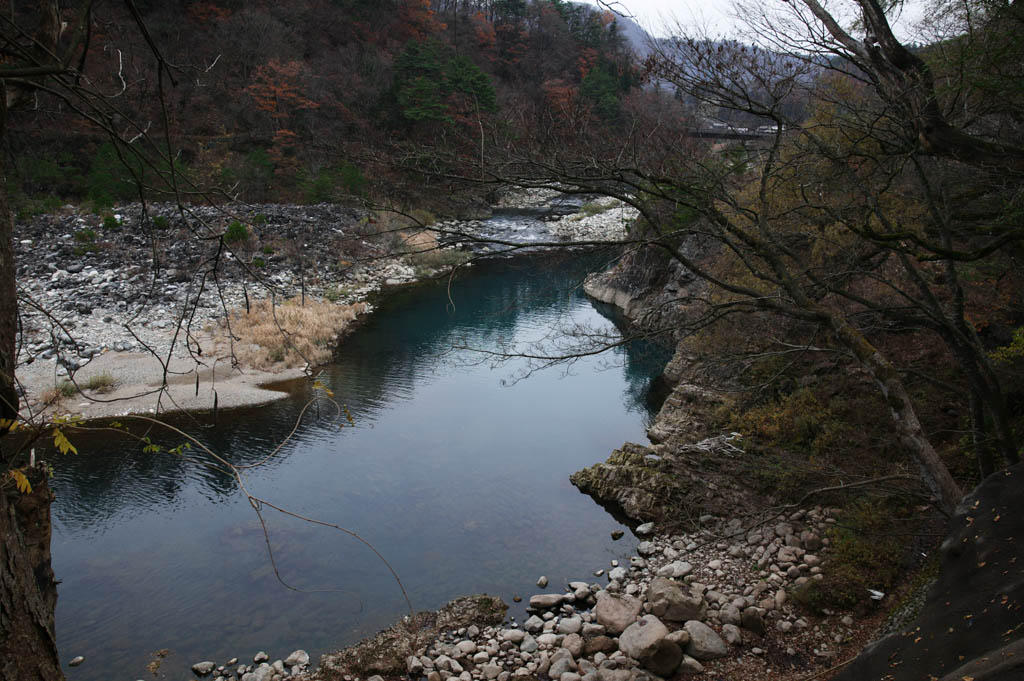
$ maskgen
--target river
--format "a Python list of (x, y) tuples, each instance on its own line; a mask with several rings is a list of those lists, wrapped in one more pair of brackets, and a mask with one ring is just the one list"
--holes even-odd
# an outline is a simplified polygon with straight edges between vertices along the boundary
[[(250, 491), (292, 511), (349, 528), (373, 544), (392, 563), (417, 609), (434, 609), (457, 595), (487, 592), (511, 601), (539, 591), (534, 583), (543, 573), (555, 588), (629, 556), (636, 543), (630, 533), (616, 543), (609, 534), (623, 525), (568, 483), (569, 473), (603, 459), (626, 440), (643, 442), (652, 410), (646, 389), (667, 358), (661, 350), (638, 342), (607, 355), (537, 372), (521, 381), (527, 362), (518, 358), (497, 365), (474, 350), (540, 339), (559, 326), (591, 325), (614, 333), (614, 312), (591, 303), (579, 289), (583, 275), (601, 260), (576, 256), (535, 257), (478, 265), (451, 286), (427, 284), (389, 295), (364, 324), (343, 342), (321, 379), (351, 412), (353, 426), (310, 414), (278, 455), (245, 475)], [(407, 610), (395, 581), (369, 549), (342, 533), (265, 511), (280, 576), (307, 594), (286, 589), (275, 576), (258, 519), (230, 476), (166, 453), (147, 454), (125, 438), (106, 435), (76, 439), (80, 455), (58, 459), (53, 483), (53, 565), (60, 581), (56, 631), (63, 661), (85, 655), (85, 664), (66, 670), (70, 680), (141, 679), (154, 651), (171, 650), (161, 669), (170, 679), (187, 678), (189, 664), (206, 659), (222, 663), (266, 649), (274, 660), (302, 647), (314, 657), (384, 628)], [(182, 416), (173, 420), (238, 465), (260, 460), (291, 428), (312, 391), (306, 383), (290, 385), (288, 398), (269, 405), (222, 413), (215, 428), (200, 428)]]

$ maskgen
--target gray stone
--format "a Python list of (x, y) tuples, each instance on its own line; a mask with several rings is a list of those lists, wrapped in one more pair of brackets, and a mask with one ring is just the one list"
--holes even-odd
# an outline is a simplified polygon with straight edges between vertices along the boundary
[(559, 678), (563, 673), (576, 671), (577, 667), (571, 653), (564, 648), (561, 648), (551, 655), (551, 663), (547, 674), (553, 679)]
[(495, 664), (486, 664), (481, 667), (481, 672), (485, 679), (492, 680), (497, 678), (499, 674), (503, 671), (502, 667)]
[(643, 666), (654, 674), (663, 677), (671, 676), (677, 668), (682, 659), (683, 653), (679, 645), (666, 639), (661, 641), (656, 651), (650, 656), (643, 661)]
[(598, 681), (631, 681), (632, 675), (632, 671), (625, 669), (617, 669), (603, 667), (599, 668), (597, 673)]
[(666, 637), (666, 640), (669, 640), (683, 648), (689, 643), (690, 639), (689, 633), (685, 629), (681, 629), (669, 633)]
[(562, 604), (564, 600), (564, 594), (538, 594), (530, 597), (529, 604), (529, 608), (536, 610), (544, 610), (554, 608)]
[(719, 620), (722, 624), (737, 625), (741, 624), (742, 618), (739, 608), (734, 605), (730, 604), (722, 608), (719, 613)]
[(636, 528), (635, 533), (639, 536), (644, 536), (652, 534), (654, 532), (655, 526), (653, 522), (648, 522), (640, 525)]
[(697, 660), (710, 660), (726, 656), (728, 652), (727, 644), (718, 634), (703, 622), (692, 620), (685, 623), (684, 627), (690, 636), (690, 641), (687, 646), (686, 653)]
[(523, 625), (526, 630), (530, 632), (535, 633), (543, 630), (544, 624), (544, 620), (535, 615), (531, 615), (524, 623)]
[(616, 567), (608, 572), (608, 577), (610, 581), (617, 581), (622, 583), (626, 580), (628, 573), (627, 569), (623, 567)]
[(643, 603), (635, 597), (626, 595), (614, 595), (603, 591), (598, 593), (597, 601), (594, 612), (598, 623), (604, 626), (609, 633), (616, 635), (621, 633), (636, 620), (643, 608)]
[(520, 651), (526, 653), (532, 653), (537, 651), (539, 647), (539, 644), (533, 636), (527, 634), (523, 639), (520, 645)]
[(615, 642), (611, 637), (603, 635), (599, 635), (592, 638), (587, 639), (584, 646), (584, 653), (588, 656), (593, 656), (599, 653), (611, 653), (618, 649)]
[(406, 666), (408, 673), (414, 676), (419, 676), (424, 672), (424, 667), (419, 658), (413, 655), (406, 658)]
[(557, 633), (564, 634), (568, 634), (579, 633), (582, 629), (583, 621), (578, 617), (570, 617), (568, 618), (564, 618), (557, 624), (556, 629)]
[(742, 642), (742, 635), (739, 627), (734, 624), (724, 624), (722, 627), (722, 636), (730, 645), (739, 646)]
[(539, 588), (546, 588), (549, 582), (547, 576), (541, 576), (536, 583)]
[(306, 651), (301, 649), (295, 651), (288, 655), (284, 661), (284, 664), (289, 667), (298, 665), (303, 666), (308, 665), (310, 661), (310, 657)]
[(648, 541), (643, 541), (638, 545), (637, 549), (637, 553), (642, 556), (648, 556), (654, 554), (657, 550), (655, 546), (652, 542)]
[(562, 642), (562, 648), (570, 651), (574, 658), (578, 658), (583, 654), (584, 646), (583, 638), (577, 633), (571, 633), (566, 635)]
[(476, 643), (470, 640), (462, 640), (454, 646), (458, 657), (462, 657), (472, 655), (477, 651), (477, 647)]
[(667, 628), (655, 615), (646, 615), (625, 629), (619, 638), (619, 649), (631, 658), (642, 661), (653, 655), (658, 649), (662, 641), (669, 633)]
[(682, 659), (678, 668), (678, 672), (682, 674), (698, 674), (703, 673), (704, 669), (698, 660), (684, 654)]
[(820, 536), (814, 532), (809, 530), (805, 530), (800, 533), (800, 541), (803, 548), (808, 551), (816, 551), (821, 548), (822, 544)]
[(694, 570), (690, 563), (683, 561), (674, 561), (659, 569), (657, 573), (661, 577), (678, 579), (687, 576)]
[(270, 681), (275, 673), (274, 668), (265, 662), (259, 664), (252, 673), (254, 677), (253, 681)]
[(269, 660), (269, 655), (263, 651), (259, 651), (254, 657), (254, 662), (258, 664)]
[(540, 645), (549, 647), (557, 645), (559, 639), (558, 635), (551, 633), (540, 634), (536, 639)]
[(191, 669), (197, 676), (206, 676), (212, 673), (216, 667), (215, 663), (211, 661), (204, 661), (192, 665)]
[(692, 595), (686, 592), (683, 585), (663, 577), (655, 577), (650, 583), (647, 593), (647, 600), (651, 605), (652, 611), (667, 620), (678, 622), (701, 619), (705, 616), (706, 604), (703, 597), (698, 595)]
[(742, 627), (760, 636), (764, 636), (766, 629), (763, 614), (759, 608), (755, 607), (749, 607), (743, 610), (740, 623)]
[(522, 642), (526, 635), (524, 631), (517, 629), (507, 629), (502, 631), (501, 636), (503, 640), (509, 641), (514, 644), (518, 644)]
[(82, 656), (76, 656), (69, 661), (68, 664), (71, 667), (76, 667), (82, 664), (86, 659)]

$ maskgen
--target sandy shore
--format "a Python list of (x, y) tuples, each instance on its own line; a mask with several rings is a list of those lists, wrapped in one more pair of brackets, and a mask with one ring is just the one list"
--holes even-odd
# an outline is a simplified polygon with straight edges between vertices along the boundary
[[(206, 359), (203, 367), (187, 357), (174, 357), (168, 365), (166, 390), (161, 390), (164, 380), (164, 368), (157, 358), (147, 353), (109, 351), (95, 357), (85, 366), (75, 372), (75, 383), (84, 387), (92, 377), (107, 374), (115, 380), (113, 389), (106, 392), (88, 390), (64, 399), (50, 408), (81, 415), (87, 419), (124, 415), (130, 413), (149, 413), (187, 410), (194, 411), (212, 411), (216, 399), (218, 409), (264, 404), (287, 396), (286, 392), (260, 387), (266, 384), (304, 376), (302, 368), (290, 368), (274, 371), (232, 368), (230, 360), (224, 357)], [(37, 398), (63, 384), (68, 378), (56, 375), (56, 364), (52, 361), (38, 361), (18, 368), (18, 377), (28, 395)], [(40, 405), (34, 405), (31, 410), (37, 411)]]

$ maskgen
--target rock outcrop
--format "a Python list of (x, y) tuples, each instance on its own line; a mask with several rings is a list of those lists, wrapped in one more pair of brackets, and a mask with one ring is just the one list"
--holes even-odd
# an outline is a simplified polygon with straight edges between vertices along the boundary
[(1008, 681), (1024, 678), (1024, 517), (1020, 512), (1021, 489), (1024, 484), (1024, 463), (990, 476), (961, 503), (951, 521), (952, 530), (941, 546), (941, 564), (938, 582), (931, 588), (921, 614), (901, 632), (892, 634), (869, 646), (836, 677), (836, 681), (916, 681), (920, 679)]
[(731, 434), (708, 437), (709, 412), (723, 404), (723, 398), (696, 386), (681, 384), (674, 389), (649, 431), (653, 446), (628, 443), (613, 452), (606, 461), (574, 473), (569, 479), (574, 485), (604, 505), (615, 507), (634, 520), (673, 523), (706, 515), (725, 516), (734, 512), (738, 505), (748, 505), (754, 493), (742, 484), (743, 475), (739, 474), (747, 464), (746, 455), (736, 444)]

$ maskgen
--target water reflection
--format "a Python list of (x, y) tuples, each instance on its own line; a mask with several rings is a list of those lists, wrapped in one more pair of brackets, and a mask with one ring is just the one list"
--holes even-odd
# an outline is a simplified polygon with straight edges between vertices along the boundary
[[(279, 455), (245, 475), (251, 491), (297, 512), (353, 528), (368, 538), (395, 566), (418, 608), (432, 608), (461, 593), (486, 591), (506, 597), (531, 594), (537, 575), (573, 580), (631, 550), (629, 542), (612, 543), (608, 534), (620, 524), (567, 483), (569, 473), (602, 458), (625, 440), (642, 440), (646, 419), (643, 389), (665, 359), (640, 346), (619, 350), (617, 368), (602, 370), (602, 360), (581, 361), (566, 380), (556, 369), (503, 389), (500, 380), (523, 368), (517, 359), (494, 370), (452, 349), (461, 343), (481, 347), (524, 342), (559, 323), (614, 327), (582, 295), (577, 286), (592, 263), (577, 258), (503, 263), (474, 268), (449, 290), (446, 282), (397, 294), (343, 345), (322, 378), (348, 406), (357, 425), (339, 430), (333, 422), (310, 417)], [(302, 595), (282, 588), (267, 558), (261, 526), (227, 474), (166, 454), (143, 454), (136, 443), (106, 433), (76, 437), (81, 456), (62, 458), (54, 479), (54, 564), (62, 583), (58, 608), (58, 639), (64, 659), (80, 654), (96, 661), (68, 671), (69, 679), (105, 679), (110, 671), (140, 675), (151, 651), (167, 647), (179, 654), (164, 666), (172, 673), (199, 659), (249, 655), (264, 647), (281, 656), (300, 646), (315, 654), (383, 627), (404, 609), (400, 593), (368, 548), (328, 530), (268, 512), (267, 522), (282, 578), (299, 588), (331, 591)], [(299, 383), (290, 398), (270, 405), (221, 414), (217, 428), (197, 430), (184, 418), (174, 420), (235, 464), (259, 461), (291, 426), (311, 392)], [(163, 437), (162, 444), (176, 446), (181, 438)]]

